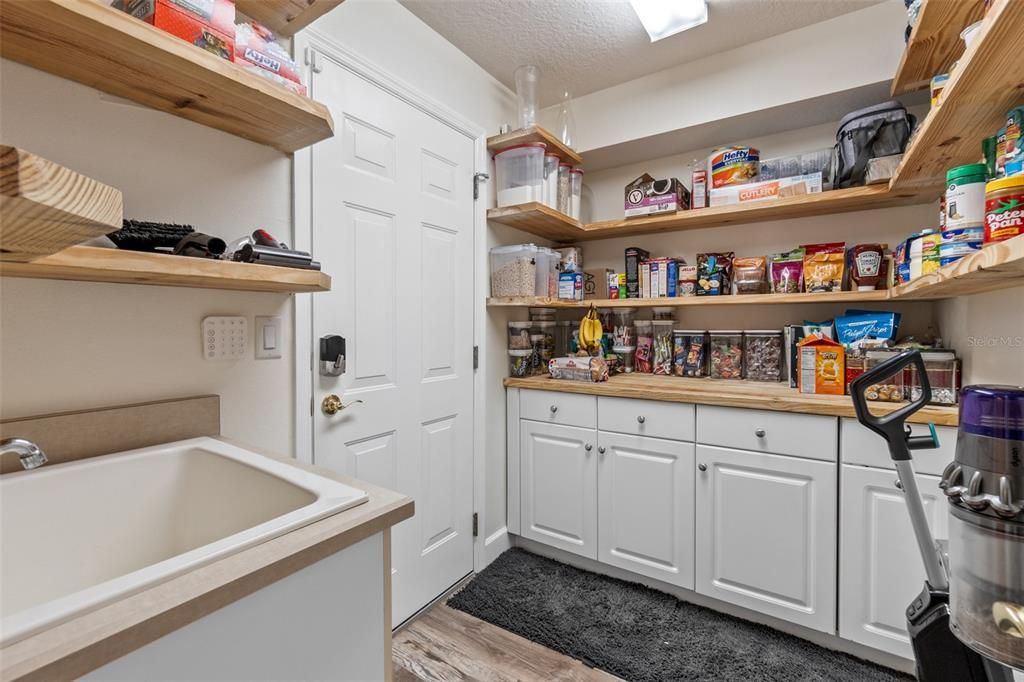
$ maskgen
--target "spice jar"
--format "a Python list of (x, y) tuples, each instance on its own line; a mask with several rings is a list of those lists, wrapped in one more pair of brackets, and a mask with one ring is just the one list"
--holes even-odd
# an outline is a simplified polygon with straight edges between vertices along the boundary
[(1024, 233), (1024, 174), (991, 181), (986, 185), (984, 243), (989, 243), (1007, 240)]
[(742, 330), (723, 330), (709, 332), (709, 377), (715, 379), (742, 379), (743, 348), (742, 344), (743, 334)]
[(744, 338), (745, 378), (751, 380), (780, 382), (782, 377), (782, 332), (778, 330), (753, 330), (744, 332)]
[(531, 348), (524, 350), (508, 350), (509, 362), (510, 376), (518, 378), (525, 377), (530, 374), (532, 366), (532, 360), (533, 352)]
[(638, 320), (634, 323), (636, 336), (636, 343), (634, 364), (636, 373), (652, 373), (653, 369), (652, 361), (653, 345), (653, 326), (651, 321), (642, 320)]
[(667, 320), (662, 319), (652, 321), (653, 331), (652, 362), (652, 373), (658, 375), (671, 375), (673, 359), (673, 327), (674, 323), (671, 319)]
[(698, 377), (705, 377), (707, 373), (706, 363), (707, 349), (707, 333), (703, 330), (674, 330), (673, 335), (674, 363), (674, 372), (675, 376)]
[(530, 340), (530, 336), (531, 322), (515, 321), (508, 322), (508, 335), (509, 333), (508, 346), (508, 350), (529, 350), (532, 348)]

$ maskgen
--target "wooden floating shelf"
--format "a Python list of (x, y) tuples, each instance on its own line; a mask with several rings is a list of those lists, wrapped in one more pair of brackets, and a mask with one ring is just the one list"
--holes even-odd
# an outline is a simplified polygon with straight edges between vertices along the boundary
[(895, 96), (928, 87), (933, 76), (947, 72), (965, 47), (959, 33), (966, 27), (982, 18), (985, 4), (983, 0), (925, 0), (921, 6), (917, 20), (905, 49), (891, 86), (891, 94)]
[(1024, 98), (1024, 82), (1019, 74), (1024, 73), (1024, 51), (1021, 47), (1020, 34), (1024, 21), (1024, 3), (1017, 0), (994, 0), (972, 44), (961, 57), (937, 103), (918, 127), (890, 184), (892, 191), (926, 191), (936, 198), (945, 186), (945, 174), (949, 168), (978, 161), (982, 155), (982, 140), (995, 134), (1005, 123), (1005, 113)]
[(7, 58), (135, 102), (290, 153), (333, 135), (333, 119), (324, 105), (290, 92), (275, 83), (96, 0), (4, 0), (0, 5), (0, 55)]
[(986, 245), (978, 252), (918, 278), (909, 283), (896, 286), (892, 291), (892, 298), (901, 300), (950, 298), (1008, 288), (1024, 286), (1024, 234), (1011, 239)]
[(884, 290), (866, 292), (850, 291), (830, 293), (763, 294), (713, 296), (697, 296), (666, 298), (612, 299), (588, 299), (580, 302), (540, 297), (524, 297), (488, 298), (487, 305), (491, 307), (547, 307), (571, 309), (586, 309), (593, 305), (600, 308), (633, 307), (637, 308), (735, 305), (775, 305), (798, 304), (847, 303), (858, 303), (889, 300), (889, 292)]
[(543, 128), (536, 126), (534, 127), (512, 131), (503, 135), (494, 136), (487, 139), (488, 150), (493, 154), (502, 149), (512, 145), (539, 142), (547, 144), (547, 152), (553, 152), (558, 154), (562, 161), (569, 163), (575, 166), (581, 165), (583, 161), (579, 154), (565, 145), (552, 134)]
[(121, 283), (263, 292), (297, 293), (330, 291), (331, 279), (325, 272), (245, 263), (239, 263), (161, 254), (81, 246), (75, 246), (29, 263), (0, 262), (0, 276), (113, 283)]
[[(589, 395), (606, 396), (801, 413), (819, 414), (829, 416), (856, 417), (852, 401), (849, 396), (803, 394), (783, 383), (680, 377), (631, 373), (627, 375), (615, 375), (605, 382), (594, 383), (552, 379), (546, 376), (503, 379), (506, 387), (555, 391)], [(958, 407), (926, 406), (912, 416), (908, 421), (949, 426), (958, 426)], [(871, 413), (884, 414), (902, 407), (903, 403), (870, 402)]]
[(865, 186), (735, 205), (681, 211), (673, 214), (582, 224), (537, 202), (518, 206), (489, 209), (488, 220), (508, 225), (557, 242), (575, 242), (633, 235), (652, 234), (744, 224), (775, 220), (782, 220), (927, 202), (932, 200), (913, 192), (892, 192), (884, 185)]
[(291, 36), (343, 2), (345, 0), (235, 0), (237, 10), (282, 36)]

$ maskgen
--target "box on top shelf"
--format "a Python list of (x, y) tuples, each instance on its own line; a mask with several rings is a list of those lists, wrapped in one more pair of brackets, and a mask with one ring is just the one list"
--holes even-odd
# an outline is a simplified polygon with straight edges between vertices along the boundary
[(690, 192), (677, 178), (657, 179), (646, 173), (626, 185), (624, 207), (625, 217), (631, 217), (673, 212), (690, 209)]
[(116, 0), (112, 6), (154, 26), (229, 61), (233, 61), (235, 37), (235, 4), (230, 0)]
[(803, 195), (821, 192), (823, 188), (822, 181), (822, 174), (818, 172), (809, 174), (783, 178), (775, 180), (728, 185), (710, 190), (710, 207), (739, 204), (753, 201)]
[(235, 38), (234, 61), (248, 71), (272, 81), (299, 95), (306, 95), (306, 87), (302, 84), (298, 67), (285, 48), (278, 43), (270, 30), (259, 24), (254, 22), (239, 24), (235, 29)]

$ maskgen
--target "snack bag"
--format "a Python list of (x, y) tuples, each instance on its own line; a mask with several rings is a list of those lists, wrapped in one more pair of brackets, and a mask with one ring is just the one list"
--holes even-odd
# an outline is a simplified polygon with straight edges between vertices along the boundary
[(753, 257), (744, 257), (736, 258), (733, 262), (734, 279), (737, 294), (758, 294), (765, 293), (766, 285), (766, 259), (763, 255)]
[(803, 265), (804, 253), (803, 249), (797, 249), (788, 253), (775, 254), (769, 257), (769, 273), (771, 293), (786, 294), (802, 293), (804, 287), (803, 276)]
[(715, 253), (697, 254), (697, 286), (696, 295), (700, 296), (711, 295), (723, 295), (731, 293), (731, 282), (734, 252), (726, 252), (722, 253)]
[(801, 247), (804, 251), (804, 287), (806, 292), (834, 292), (841, 291), (845, 267), (845, 243), (831, 243), (827, 244), (806, 245)]

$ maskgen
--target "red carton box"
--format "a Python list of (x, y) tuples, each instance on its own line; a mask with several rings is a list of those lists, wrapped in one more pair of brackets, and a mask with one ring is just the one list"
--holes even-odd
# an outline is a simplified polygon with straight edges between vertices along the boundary
[(233, 0), (118, 0), (113, 6), (163, 30), (229, 61), (233, 61), (235, 28), (235, 6)]

